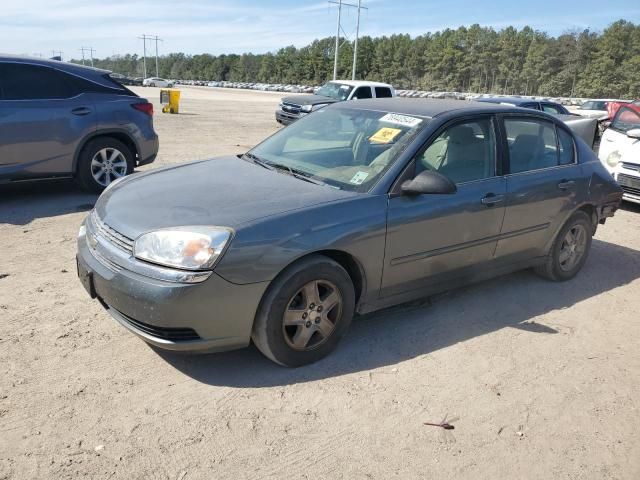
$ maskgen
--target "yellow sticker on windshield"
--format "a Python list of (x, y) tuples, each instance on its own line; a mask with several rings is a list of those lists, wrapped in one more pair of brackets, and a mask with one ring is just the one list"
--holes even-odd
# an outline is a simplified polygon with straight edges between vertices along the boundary
[(400, 134), (402, 130), (400, 129), (386, 127), (382, 127), (384, 128), (379, 129), (375, 134), (368, 138), (370, 142), (385, 144), (390, 143)]

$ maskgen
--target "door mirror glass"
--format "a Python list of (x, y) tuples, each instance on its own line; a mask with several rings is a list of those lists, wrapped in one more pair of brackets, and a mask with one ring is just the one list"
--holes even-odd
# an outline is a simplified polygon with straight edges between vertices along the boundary
[(425, 170), (418, 174), (413, 180), (409, 180), (403, 183), (401, 187), (403, 193), (407, 195), (436, 194), (451, 194), (456, 192), (457, 188), (455, 184), (449, 179), (443, 175), (433, 170)]
[(629, 138), (636, 139), (640, 139), (640, 128), (635, 128), (628, 130), (626, 133)]

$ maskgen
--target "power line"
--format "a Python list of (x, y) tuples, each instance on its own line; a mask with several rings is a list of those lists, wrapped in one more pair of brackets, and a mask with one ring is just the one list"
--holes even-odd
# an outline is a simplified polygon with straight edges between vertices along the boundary
[(341, 26), (341, 20), (342, 6), (357, 8), (357, 24), (354, 48), (354, 55), (352, 75), (352, 79), (355, 79), (356, 72), (357, 50), (358, 39), (360, 19), (360, 14), (362, 9), (368, 10), (368, 8), (361, 5), (361, 0), (359, 0), (357, 5), (345, 2), (341, 0), (336, 1), (334, 0), (329, 0), (329, 4), (334, 4), (338, 5), (337, 27), (335, 45), (333, 81), (337, 79), (337, 72), (338, 58), (340, 43), (339, 45), (340, 30), (344, 31)]
[(143, 56), (144, 74), (144, 78), (148, 77), (147, 76), (146, 63), (146, 41), (149, 40), (155, 41), (155, 55), (156, 77), (160, 76), (159, 75), (158, 60), (158, 41), (164, 41), (156, 35), (150, 35), (142, 34), (142, 36), (137, 38), (143, 39), (143, 46), (144, 52)]
[(82, 60), (83, 66), (85, 63), (85, 51), (89, 52), (90, 58), (90, 63), (93, 68), (93, 53), (97, 50), (95, 50), (91, 47), (81, 47), (80, 49), (82, 53)]

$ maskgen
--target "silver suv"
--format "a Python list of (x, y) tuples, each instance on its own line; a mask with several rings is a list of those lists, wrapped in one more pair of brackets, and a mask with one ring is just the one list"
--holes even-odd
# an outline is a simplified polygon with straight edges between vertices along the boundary
[(132, 172), (134, 167), (153, 162), (158, 152), (158, 137), (153, 127), (153, 104), (140, 97), (113, 79), (108, 71), (57, 61), (6, 55), (0, 55), (0, 183), (14, 181), (47, 178), (73, 177), (86, 190), (98, 193), (116, 179)]

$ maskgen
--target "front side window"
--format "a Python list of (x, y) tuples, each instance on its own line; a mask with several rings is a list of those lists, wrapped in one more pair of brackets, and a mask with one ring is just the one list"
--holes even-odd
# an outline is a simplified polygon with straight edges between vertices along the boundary
[(559, 161), (555, 130), (555, 126), (551, 122), (535, 119), (511, 119), (507, 118), (504, 123), (509, 147), (510, 173), (517, 173), (557, 166)]
[(456, 183), (461, 183), (493, 177), (496, 173), (495, 169), (496, 145), (493, 123), (489, 118), (457, 124), (448, 128), (439, 135), (416, 159), (416, 174), (426, 170), (434, 170), (446, 176)]
[(0, 87), (2, 91), (2, 99), (7, 100), (63, 99), (72, 97), (78, 93), (72, 80), (66, 75), (52, 68), (43, 66), (15, 63), (0, 64)]
[(640, 114), (628, 107), (621, 107), (618, 111), (614, 119), (611, 124), (611, 128), (625, 133), (630, 130), (640, 128)]
[(341, 84), (337, 82), (328, 82), (316, 91), (316, 95), (324, 96), (332, 98), (337, 100), (342, 101), (346, 100), (353, 89), (353, 87), (345, 84)]
[(327, 108), (316, 111), (276, 133), (250, 151), (249, 159), (260, 160), (266, 164), (293, 173), (299, 173), (341, 189), (353, 191), (368, 191), (398, 158), (415, 136), (428, 122), (429, 118), (402, 114), (347, 108)]

